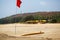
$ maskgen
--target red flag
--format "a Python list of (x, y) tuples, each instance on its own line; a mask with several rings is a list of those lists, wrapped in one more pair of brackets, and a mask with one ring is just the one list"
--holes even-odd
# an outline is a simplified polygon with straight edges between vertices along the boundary
[(22, 4), (21, 0), (17, 0), (17, 7), (19, 7), (20, 9), (21, 2)]

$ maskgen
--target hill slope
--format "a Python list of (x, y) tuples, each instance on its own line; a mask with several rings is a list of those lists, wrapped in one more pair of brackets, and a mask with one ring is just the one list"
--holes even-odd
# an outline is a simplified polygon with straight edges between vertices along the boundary
[(48, 16), (56, 15), (60, 15), (60, 12), (34, 12), (32, 13), (26, 13), (18, 14), (10, 16), (10, 17), (14, 17), (25, 16), (33, 15), (37, 15)]
[(56, 19), (57, 22), (60, 22), (60, 12), (35, 12), (31, 13), (26, 13), (18, 14), (7, 17), (0, 19), (0, 23), (11, 23), (20, 22), (24, 22), (28, 20), (33, 20), (46, 19)]

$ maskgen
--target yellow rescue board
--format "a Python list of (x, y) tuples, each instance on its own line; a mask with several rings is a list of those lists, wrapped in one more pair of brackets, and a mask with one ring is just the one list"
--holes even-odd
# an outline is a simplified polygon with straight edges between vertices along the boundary
[(34, 33), (24, 34), (21, 36), (27, 36), (32, 35), (43, 34), (45, 33), (43, 32), (38, 32)]

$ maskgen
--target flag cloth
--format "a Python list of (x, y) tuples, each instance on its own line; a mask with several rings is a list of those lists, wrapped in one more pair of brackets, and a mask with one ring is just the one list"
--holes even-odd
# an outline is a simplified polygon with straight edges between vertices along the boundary
[(16, 6), (20, 8), (21, 2), (22, 4), (21, 0), (17, 0), (17, 2)]

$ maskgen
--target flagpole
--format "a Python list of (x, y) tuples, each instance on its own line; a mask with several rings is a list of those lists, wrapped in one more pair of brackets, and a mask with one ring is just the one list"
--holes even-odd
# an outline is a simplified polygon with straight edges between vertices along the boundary
[[(16, 0), (16, 15), (17, 13), (17, 7), (21, 8), (20, 7), (21, 3), (22, 3), (21, 0)], [(16, 16), (15, 18), (15, 36), (16, 34)]]
[[(16, 34), (16, 16), (15, 18), (15, 36)], [(17, 13), (17, 6), (16, 8), (16, 15)]]
[[(16, 17), (15, 17), (15, 35), (16, 35)], [(17, 15), (17, 6), (16, 6), (16, 11), (15, 11)], [(17, 1), (17, 0), (16, 0)], [(17, 2), (16, 3), (17, 3)]]
[[(16, 16), (15, 16), (15, 36), (16, 36)], [(17, 13), (17, 7), (16, 7), (16, 11), (15, 12)], [(16, 14), (15, 14), (16, 15)], [(15, 38), (16, 39), (16, 38)]]

